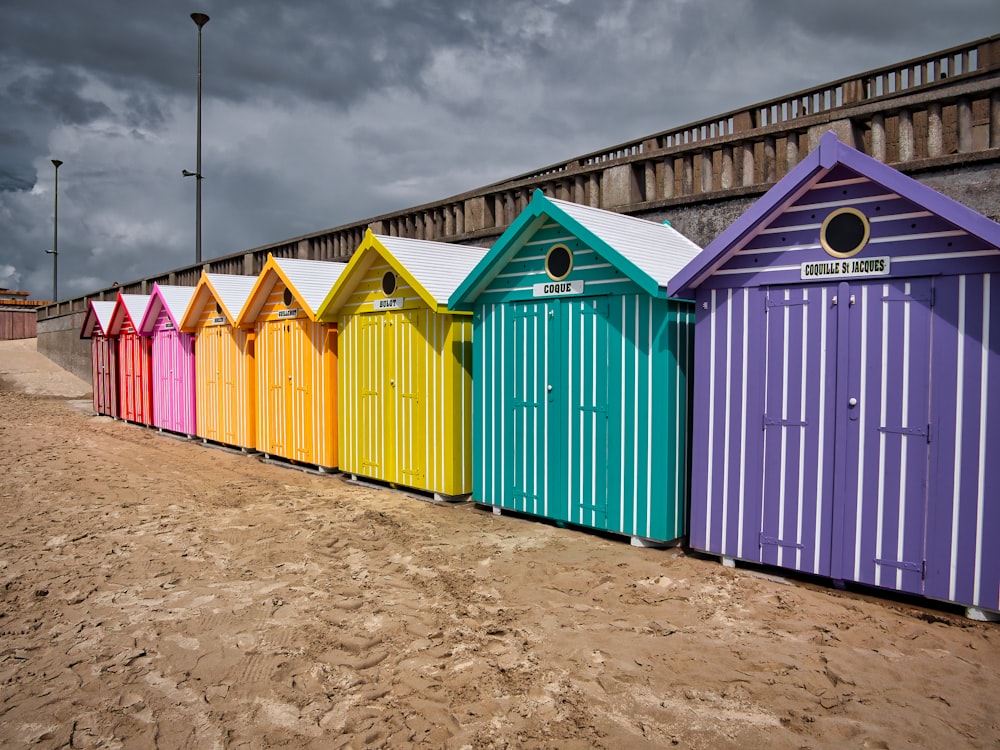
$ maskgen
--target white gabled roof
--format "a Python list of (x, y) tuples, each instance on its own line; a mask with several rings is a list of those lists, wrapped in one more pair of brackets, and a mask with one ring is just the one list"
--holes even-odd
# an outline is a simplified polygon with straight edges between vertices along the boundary
[(109, 328), (116, 303), (116, 301), (104, 300), (92, 300), (91, 303), (97, 322), (101, 330), (101, 333), (106, 334)]
[(450, 296), (488, 252), (486, 248), (390, 236), (374, 235), (377, 239), (433, 298), (438, 305), (446, 306)]
[(247, 300), (256, 280), (256, 276), (246, 276), (230, 274), (224, 274), (206, 273), (205, 275), (216, 295), (217, 299), (230, 316), (230, 321), (235, 321)]
[(280, 268), (303, 303), (307, 305), (314, 315), (341, 274), (346, 267), (345, 263), (329, 261), (319, 261), (284, 258), (273, 258), (274, 263)]
[(163, 286), (157, 285), (157, 289), (168, 312), (175, 322), (179, 323), (195, 291), (195, 287), (191, 286)]
[(701, 252), (701, 248), (679, 232), (668, 225), (553, 198), (546, 198), (552, 203), (647, 274), (663, 288), (689, 262)]
[(134, 326), (138, 327), (142, 319), (151, 295), (137, 294), (120, 294), (120, 298), (125, 310)]

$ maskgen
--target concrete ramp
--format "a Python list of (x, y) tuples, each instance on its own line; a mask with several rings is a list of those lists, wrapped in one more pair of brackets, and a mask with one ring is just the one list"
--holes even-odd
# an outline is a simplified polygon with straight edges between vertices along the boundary
[(88, 399), (92, 396), (90, 384), (62, 368), (37, 351), (37, 338), (0, 341), (0, 379), (9, 387), (26, 394), (73, 399)]

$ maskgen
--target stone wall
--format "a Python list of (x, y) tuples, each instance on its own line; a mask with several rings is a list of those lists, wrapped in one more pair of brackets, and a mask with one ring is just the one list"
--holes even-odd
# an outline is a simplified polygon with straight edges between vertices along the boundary
[(92, 379), (92, 370), (91, 343), (89, 339), (80, 339), (80, 332), (85, 316), (85, 312), (77, 312), (66, 315), (39, 320), (37, 326), (38, 333), (37, 350), (63, 368), (89, 383)]

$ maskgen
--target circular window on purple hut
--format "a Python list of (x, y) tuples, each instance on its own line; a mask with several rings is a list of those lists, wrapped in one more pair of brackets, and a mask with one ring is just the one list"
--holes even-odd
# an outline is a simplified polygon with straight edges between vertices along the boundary
[(563, 244), (558, 244), (551, 247), (546, 255), (545, 262), (545, 270), (547, 274), (552, 280), (557, 281), (565, 279), (571, 272), (573, 265), (573, 257), (571, 252), (567, 246)]
[(824, 220), (820, 232), (820, 241), (823, 248), (829, 255), (839, 258), (846, 258), (854, 256), (864, 248), (870, 239), (870, 225), (867, 217), (859, 210), (852, 208), (843, 208), (834, 211)]

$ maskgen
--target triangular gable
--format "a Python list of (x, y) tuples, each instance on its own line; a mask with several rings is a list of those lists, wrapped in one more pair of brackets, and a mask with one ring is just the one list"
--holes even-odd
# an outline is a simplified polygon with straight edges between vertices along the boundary
[(116, 305), (116, 301), (104, 300), (91, 300), (88, 304), (80, 334), (80, 339), (88, 339), (93, 337), (95, 330), (99, 335), (107, 336), (110, 328), (111, 319)]
[(180, 321), (179, 329), (188, 333), (195, 331), (199, 320), (206, 305), (217, 303), (227, 322), (231, 325), (235, 323), (255, 284), (257, 277), (228, 274), (216, 274), (203, 272)]
[(368, 228), (362, 241), (342, 274), (321, 305), (318, 314), (320, 320), (332, 321), (376, 260), (380, 258), (393, 268), (420, 297), (429, 308), (437, 312), (448, 312), (448, 298), (487, 252), (486, 248), (389, 236), (375, 235)]
[(165, 310), (174, 327), (179, 329), (179, 321), (188, 305), (196, 287), (160, 285), (154, 282), (153, 290), (137, 329), (140, 334), (148, 336), (153, 334), (156, 321), (161, 311)]
[(701, 248), (668, 225), (548, 197), (540, 190), (535, 190), (531, 201), (449, 299), (449, 307), (466, 309), (544, 223), (551, 220), (561, 225), (652, 296), (666, 297), (666, 286), (670, 278), (701, 252)]
[(134, 329), (138, 330), (138, 324), (141, 320), (151, 295), (123, 294), (119, 291), (108, 330), (109, 335), (116, 336), (120, 334), (123, 325), (127, 319)]
[(843, 166), (949, 222), (995, 247), (1000, 247), (1000, 225), (984, 216), (889, 166), (841, 142), (833, 131), (828, 131), (821, 139), (819, 147), (809, 154), (735, 222), (723, 232), (669, 282), (668, 293), (672, 296), (692, 299), (696, 288), (744, 247), (778, 215), (835, 168)]
[(244, 306), (237, 318), (236, 325), (240, 327), (248, 327), (254, 324), (274, 285), (280, 280), (290, 291), (310, 321), (316, 322), (318, 309), (346, 267), (345, 263), (329, 261), (317, 261), (282, 258), (275, 258), (269, 253), (268, 259), (257, 278)]

